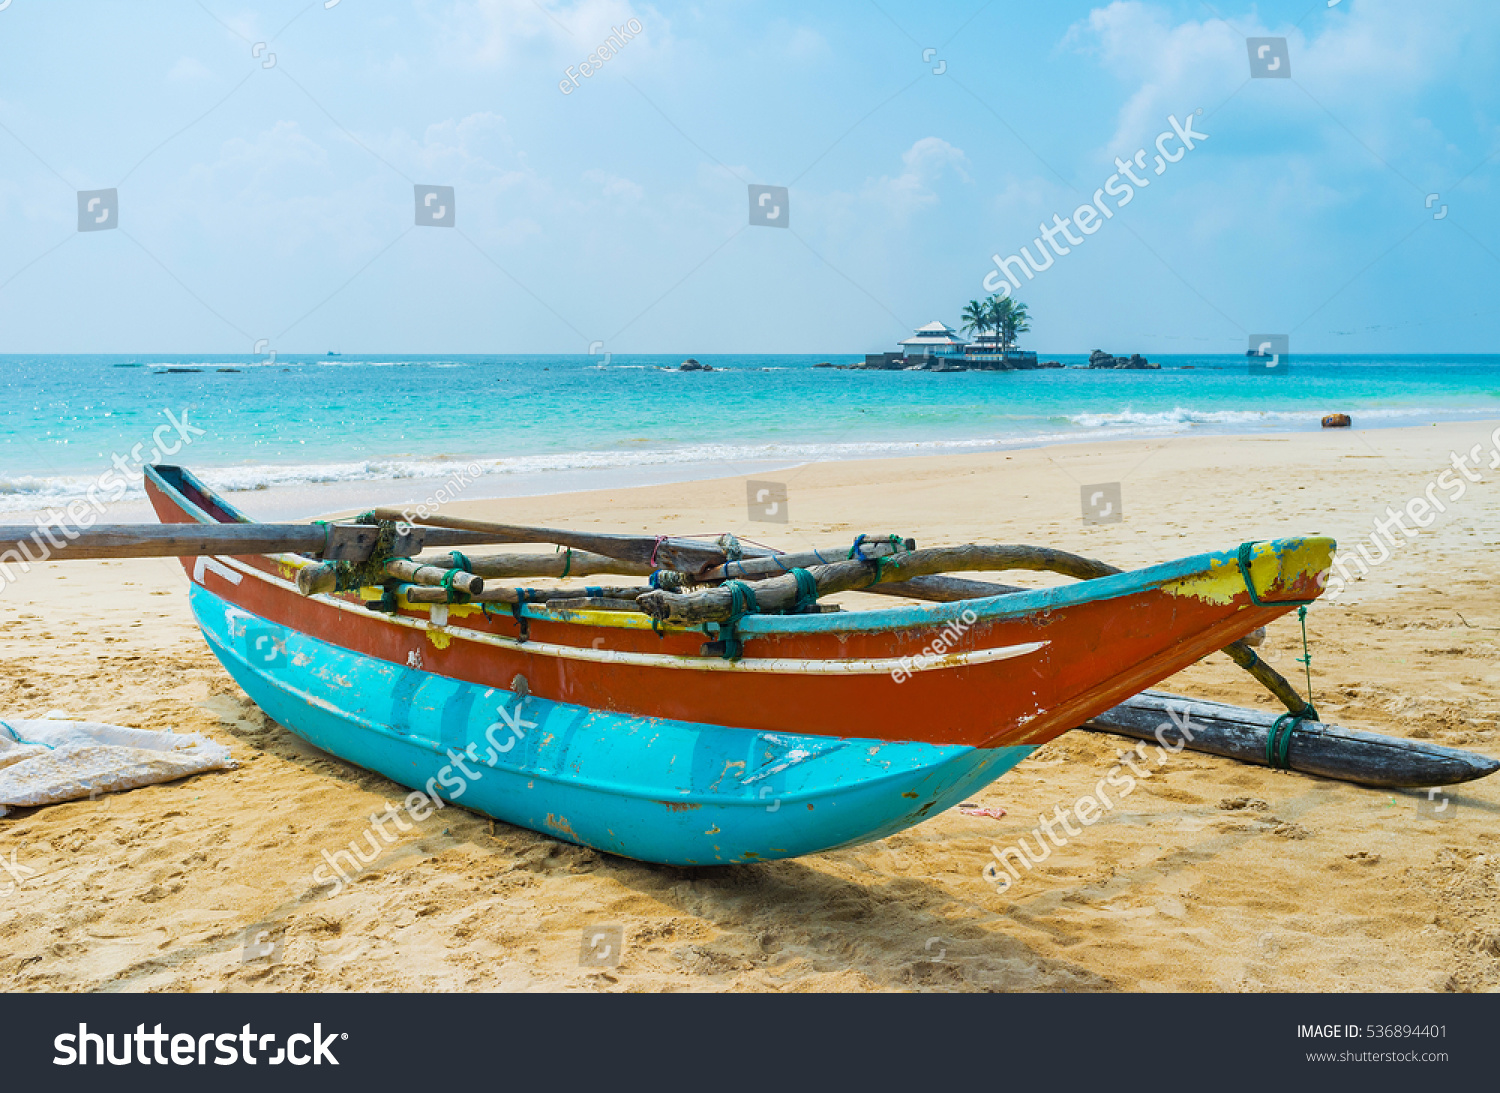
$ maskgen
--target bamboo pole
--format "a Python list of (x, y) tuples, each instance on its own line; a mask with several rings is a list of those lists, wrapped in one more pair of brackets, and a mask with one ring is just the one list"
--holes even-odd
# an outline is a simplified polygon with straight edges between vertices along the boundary
[[(712, 566), (721, 565), (727, 560), (725, 549), (682, 538), (575, 532), (566, 530), (502, 524), (437, 515), (424, 518), (423, 523), (428, 526), (494, 535), (490, 542), (537, 544), (554, 544), (593, 552), (622, 560), (694, 573)], [(377, 519), (408, 522), (406, 515), (396, 508), (379, 508), (373, 513)], [(752, 554), (769, 553), (760, 548), (749, 548)]]
[[(818, 596), (867, 588), (878, 583), (901, 581), (953, 571), (995, 571), (1021, 569), (1056, 572), (1086, 580), (1120, 571), (1102, 562), (1049, 548), (1026, 546), (964, 546), (916, 550), (889, 560), (847, 561), (807, 568), (816, 583)], [(654, 590), (637, 601), (652, 618), (681, 625), (726, 620), (732, 615), (732, 597), (729, 588), (721, 587), (680, 594)], [(755, 583), (755, 596), (762, 611), (784, 610), (796, 605), (798, 584), (791, 574)]]
[[(778, 554), (748, 558), (731, 562), (703, 571), (694, 578), (695, 583), (708, 583), (730, 579), (754, 580), (766, 576), (783, 576), (790, 568), (805, 568), (849, 559), (852, 549), (848, 546), (833, 549)], [(870, 535), (860, 548), (864, 557), (888, 557), (894, 554), (915, 551), (915, 541), (911, 539), (900, 540), (899, 545), (891, 543), (892, 536), (876, 536)]]
[(385, 564), (385, 571), (387, 575), (412, 584), (436, 587), (450, 587), (472, 597), (484, 591), (484, 580), (475, 574), (451, 568), (447, 569), (422, 564), (412, 559), (392, 559)]
[(468, 571), (484, 578), (504, 579), (553, 578), (589, 576), (602, 573), (629, 576), (648, 576), (654, 568), (647, 564), (623, 561), (585, 550), (569, 550), (556, 553), (530, 554), (503, 554), (459, 557), (451, 553), (417, 557), (416, 561), (427, 565), (449, 567), (467, 565)]
[[(479, 556), (460, 556), (452, 553), (419, 557), (415, 560), (423, 564), (447, 568), (464, 565), (479, 577), (504, 579), (576, 576), (581, 577), (602, 573), (644, 577), (660, 568), (579, 549), (564, 552), (541, 554), (503, 554)], [(762, 576), (779, 576), (791, 568), (825, 563), (830, 560), (842, 560), (850, 548), (840, 547), (823, 550), (750, 557), (705, 570), (692, 578), (694, 583), (709, 583), (729, 578), (757, 579)], [(888, 538), (872, 538), (860, 548), (867, 557), (888, 556), (901, 550), (914, 550), (914, 542), (908, 538), (900, 548), (891, 545)]]
[[(497, 586), (484, 587), (483, 591), (460, 602), (513, 604), (521, 602), (532, 603), (553, 607), (565, 602), (594, 598), (601, 598), (630, 605), (626, 609), (637, 610), (636, 598), (653, 590), (646, 586), (632, 587), (604, 587), (596, 589), (567, 588), (543, 589)], [(410, 603), (419, 604), (446, 603), (451, 602), (446, 589), (434, 586), (410, 584), (401, 588), (400, 592)], [(597, 596), (589, 596), (588, 592), (596, 592)]]

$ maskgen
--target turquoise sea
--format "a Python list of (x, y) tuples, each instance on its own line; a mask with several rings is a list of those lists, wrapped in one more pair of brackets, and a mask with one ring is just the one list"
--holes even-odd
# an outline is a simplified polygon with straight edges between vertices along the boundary
[[(443, 478), (476, 464), (485, 476), (524, 476), (533, 483), (576, 481), (578, 472), (611, 472), (611, 483), (701, 467), (705, 474), (731, 474), (769, 463), (972, 451), (1106, 438), (1315, 430), (1324, 412), (1347, 411), (1360, 429), (1500, 417), (1500, 356), (1298, 356), (1287, 375), (1252, 374), (1243, 356), (1152, 355), (1161, 371), (1065, 369), (999, 373), (865, 372), (813, 367), (822, 360), (847, 365), (863, 356), (699, 355), (715, 372), (679, 372), (677, 356), (282, 356), (271, 362), (244, 356), (6, 356), (0, 357), (0, 512), (33, 509), (80, 493), (120, 456), (131, 466), (151, 453), (153, 433), (170, 411), (204, 433), (167, 460), (191, 466), (219, 488), (235, 491), (331, 483)], [(1074, 355), (1053, 358), (1077, 366), (1087, 358)]]

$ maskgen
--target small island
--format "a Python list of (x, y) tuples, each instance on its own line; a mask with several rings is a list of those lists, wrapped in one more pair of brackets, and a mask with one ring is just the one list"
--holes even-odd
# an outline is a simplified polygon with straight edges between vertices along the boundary
[[(848, 365), (850, 369), (948, 372), (1026, 370), (1065, 367), (1058, 360), (1038, 361), (1037, 352), (1017, 349), (1018, 336), (1030, 330), (1027, 304), (996, 294), (983, 301), (971, 300), (963, 310), (961, 332), (974, 335), (971, 341), (941, 321), (933, 321), (917, 329), (913, 336), (901, 341), (899, 351), (867, 354), (863, 363)], [(1160, 369), (1139, 354), (1117, 357), (1096, 349), (1089, 357), (1088, 368)]]

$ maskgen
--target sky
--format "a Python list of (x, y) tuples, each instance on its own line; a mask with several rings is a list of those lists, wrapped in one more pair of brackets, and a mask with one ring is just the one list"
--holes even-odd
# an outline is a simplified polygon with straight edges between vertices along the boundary
[[(1052, 0), (630, 3), (627, 0), (0, 0), (0, 353), (843, 353), (886, 351), (918, 325), (937, 319), (956, 325), (964, 304), (996, 286), (994, 254), (1037, 256), (1039, 228), (1120, 184), (1116, 161), (1142, 154), (1145, 187), (1099, 201), (1108, 209), (1073, 246), (1054, 229), (1053, 262), (1029, 278), (1014, 274), (1033, 320), (1023, 345), (1043, 352), (1243, 353), (1252, 335), (1287, 334), (1292, 353), (1496, 352), (1500, 348), (1500, 5), (1493, 0)], [(787, 187), (779, 224), (751, 224), (750, 186)], [(1284, 69), (1252, 78), (1256, 38), (1285, 39)], [(437, 224), (418, 223), (423, 193), (452, 186), (453, 209)], [(1174, 136), (1157, 174), (1158, 135), (1191, 121), (1193, 149)], [(79, 191), (115, 189), (88, 213), (93, 230), (81, 231)], [(611, 52), (585, 75), (581, 66), (620, 27)]]

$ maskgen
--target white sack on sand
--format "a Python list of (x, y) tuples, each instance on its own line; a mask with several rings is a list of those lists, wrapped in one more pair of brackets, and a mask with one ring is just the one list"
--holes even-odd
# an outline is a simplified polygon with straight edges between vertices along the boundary
[(64, 720), (0, 719), (0, 806), (38, 806), (165, 782), (209, 770), (235, 767), (228, 748), (199, 735), (149, 731), (98, 723)]

